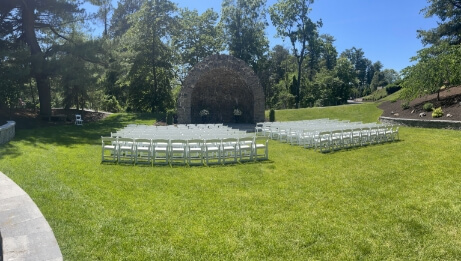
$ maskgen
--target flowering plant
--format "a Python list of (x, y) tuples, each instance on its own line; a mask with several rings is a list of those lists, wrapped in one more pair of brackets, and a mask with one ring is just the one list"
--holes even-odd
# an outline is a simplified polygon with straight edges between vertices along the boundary
[(209, 115), (209, 111), (205, 109), (202, 109), (199, 113), (199, 115), (203, 117), (204, 116), (205, 116)]
[(234, 116), (238, 116), (242, 115), (242, 111), (238, 109), (234, 109), (233, 114)]

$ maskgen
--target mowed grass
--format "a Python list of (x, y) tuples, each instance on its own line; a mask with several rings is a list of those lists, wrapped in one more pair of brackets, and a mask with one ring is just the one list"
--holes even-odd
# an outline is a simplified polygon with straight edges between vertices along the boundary
[[(65, 260), (358, 260), (461, 260), (461, 164), (459, 158), (461, 136), (460, 131), (410, 128), (400, 128), (400, 141), (324, 154), (311, 150), (270, 141), (270, 161), (264, 162), (208, 167), (152, 167), (100, 164), (100, 137), (131, 122), (152, 123), (148, 118), (126, 114), (112, 116), (104, 121), (79, 127), (73, 126), (54, 127), (17, 132), (16, 139), (0, 148), (0, 170), (20, 185), (35, 201), (54, 230)], [(375, 105), (365, 104), (332, 108), (276, 111), (277, 120), (293, 120), (291, 114), (299, 114), (294, 118), (342, 118), (348, 116), (352, 120), (375, 121), (380, 113)]]

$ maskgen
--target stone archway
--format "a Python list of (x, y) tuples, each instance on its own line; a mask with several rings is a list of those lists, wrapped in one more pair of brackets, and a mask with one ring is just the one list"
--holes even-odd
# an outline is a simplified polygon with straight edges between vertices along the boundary
[(243, 112), (238, 122), (247, 123), (252, 123), (264, 121), (264, 93), (257, 77), (249, 66), (241, 60), (231, 56), (217, 54), (208, 57), (194, 67), (189, 73), (184, 82), (179, 96), (177, 109), (179, 123), (201, 123), (202, 119), (198, 113), (203, 109), (207, 109), (210, 113), (206, 120), (211, 123), (227, 123), (234, 122), (233, 110), (237, 108)]

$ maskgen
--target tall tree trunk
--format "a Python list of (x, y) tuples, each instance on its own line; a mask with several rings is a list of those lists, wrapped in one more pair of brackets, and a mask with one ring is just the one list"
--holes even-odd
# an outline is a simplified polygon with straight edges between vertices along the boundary
[(31, 75), (35, 78), (38, 90), (40, 105), (40, 115), (45, 116), (51, 116), (51, 92), (49, 83), (48, 76), (44, 70), (45, 60), (44, 55), (41, 49), (37, 40), (34, 26), (35, 26), (35, 0), (24, 0), (23, 3), (22, 13), (23, 23), (23, 31), (26, 41), (26, 42), (30, 49), (31, 53)]

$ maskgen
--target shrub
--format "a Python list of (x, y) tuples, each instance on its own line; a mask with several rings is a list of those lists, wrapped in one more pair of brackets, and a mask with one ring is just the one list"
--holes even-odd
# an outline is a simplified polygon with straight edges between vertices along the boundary
[(433, 109), (432, 116), (434, 118), (442, 117), (443, 116), (443, 112), (441, 107), (435, 109)]
[(173, 123), (173, 116), (175, 113), (175, 111), (173, 110), (168, 110), (167, 113), (166, 117), (166, 121), (167, 125), (172, 125)]
[(395, 84), (391, 84), (387, 86), (386, 85), (385, 91), (386, 89), (387, 95), (388, 95), (392, 94), (400, 90), (401, 88), (401, 86)]
[(433, 104), (431, 103), (426, 103), (423, 105), (423, 109), (428, 112), (433, 111)]
[(410, 106), (408, 101), (402, 101), (401, 105), (402, 109), (405, 109), (403, 110), (408, 109), (410, 108)]
[(115, 96), (107, 95), (104, 98), (103, 102), (102, 100), (102, 109), (109, 112), (118, 112), (122, 111), (122, 108), (119, 103)]
[(275, 111), (274, 109), (270, 109), (269, 117), (269, 121), (271, 122), (275, 122)]

